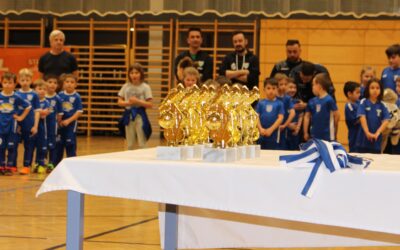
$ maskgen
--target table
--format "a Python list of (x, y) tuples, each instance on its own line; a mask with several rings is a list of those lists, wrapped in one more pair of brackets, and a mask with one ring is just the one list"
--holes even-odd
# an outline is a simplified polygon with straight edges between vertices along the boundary
[[(84, 194), (142, 200), (166, 204), (166, 216), (160, 218), (160, 222), (165, 226), (162, 247), (170, 249), (205, 246), (190, 243), (190, 238), (184, 230), (177, 230), (180, 225), (197, 225), (205, 223), (212, 228), (227, 225), (251, 231), (260, 226), (272, 238), (265, 242), (255, 244), (266, 244), (245, 247), (284, 247), (282, 236), (286, 235), (284, 240), (301, 247), (306, 239), (317, 242), (313, 246), (393, 245), (400, 244), (400, 203), (399, 199), (400, 181), (400, 171), (399, 156), (377, 155), (363, 155), (375, 160), (365, 172), (346, 169), (332, 173), (323, 172), (316, 191), (311, 199), (299, 194), (307, 179), (311, 169), (307, 168), (288, 169), (279, 165), (278, 156), (291, 152), (279, 151), (262, 151), (260, 158), (227, 163), (206, 163), (199, 160), (177, 161), (162, 161), (155, 158), (155, 148), (145, 149), (64, 159), (42, 184), (36, 195), (59, 190), (68, 190), (67, 249), (82, 249), (82, 245)], [(389, 240), (354, 238), (354, 235), (339, 235), (328, 237), (329, 232), (318, 233), (306, 232), (301, 227), (286, 229), (279, 226), (264, 225), (255, 220), (265, 218), (281, 220), (289, 223), (294, 222), (360, 230), (367, 230), (393, 235)], [(238, 214), (239, 225), (228, 217), (216, 221), (217, 213)], [(194, 212), (180, 215), (179, 222), (177, 213), (178, 205), (184, 211), (192, 208)], [(207, 211), (216, 215), (204, 217), (201, 211)], [(226, 247), (221, 244), (213, 247)], [(198, 235), (191, 232), (195, 239)], [(242, 221), (239, 217), (248, 217)], [(178, 238), (183, 233), (185, 237)], [(209, 228), (208, 233), (213, 235)]]

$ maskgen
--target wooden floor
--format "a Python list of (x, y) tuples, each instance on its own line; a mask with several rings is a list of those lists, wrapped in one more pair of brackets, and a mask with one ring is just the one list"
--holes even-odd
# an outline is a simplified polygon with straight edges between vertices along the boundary
[[(65, 249), (66, 209), (66, 192), (52, 192), (35, 199), (35, 194), (45, 177), (34, 174), (28, 176), (15, 175), (11, 177), (0, 176), (0, 250), (31, 249)], [(90, 196), (88, 194), (85, 199), (85, 234), (84, 249), (106, 249), (110, 250), (119, 249), (152, 250), (160, 249), (157, 213), (158, 205), (154, 203), (121, 199)], [(119, 137), (80, 137), (78, 143), (78, 155), (119, 151), (124, 150), (125, 146), (123, 139)], [(400, 249), (396, 247), (373, 247), (367, 248), (347, 248), (348, 249)], [(149, 142), (149, 146), (155, 146), (160, 144), (159, 139), (153, 139)], [(329, 250), (341, 250), (345, 248), (314, 248)]]

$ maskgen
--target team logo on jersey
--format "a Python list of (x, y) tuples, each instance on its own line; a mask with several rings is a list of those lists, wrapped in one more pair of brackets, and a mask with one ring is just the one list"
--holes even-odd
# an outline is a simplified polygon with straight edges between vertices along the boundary
[(366, 111), (370, 111), (371, 109), (371, 107), (366, 107), (365, 109)]
[(73, 110), (73, 106), (72, 103), (68, 102), (63, 102), (62, 105), (64, 111), (68, 112)]
[(250, 63), (246, 62), (244, 63), (243, 64), (243, 69), (248, 69), (249, 68), (249, 64)]
[(55, 100), (51, 100), (50, 104), (53, 108), (54, 107), (56, 106), (56, 101)]
[(204, 61), (197, 61), (198, 67), (197, 66), (198, 70), (202, 70), (204, 65)]
[(2, 103), (0, 106), (0, 111), (3, 113), (10, 113), (14, 110), (14, 106), (12, 104), (8, 103)]
[(75, 99), (75, 97), (69, 97), (69, 102), (74, 103)]
[(377, 115), (377, 117), (380, 117), (382, 112), (382, 110), (380, 109), (376, 109)]
[(273, 107), (272, 105), (266, 105), (266, 110), (268, 113), (272, 111)]
[(9, 102), (10, 104), (14, 104), (15, 102), (15, 98), (11, 97), (10, 99), (9, 97)]
[(387, 76), (387, 74), (383, 74), (382, 77), (382, 78), (386, 78)]
[(237, 68), (235, 63), (232, 63), (231, 65), (231, 69), (234, 70), (238, 69)]
[(317, 104), (316, 107), (316, 111), (317, 113), (321, 111), (321, 104)]
[(30, 102), (31, 100), (32, 102), (33, 96), (32, 94), (28, 94), (27, 97), (27, 98)]

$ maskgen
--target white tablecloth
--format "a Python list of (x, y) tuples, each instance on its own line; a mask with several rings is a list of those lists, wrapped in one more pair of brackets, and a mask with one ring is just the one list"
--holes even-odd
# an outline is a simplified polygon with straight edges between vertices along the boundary
[[(374, 231), (400, 235), (400, 156), (364, 155), (375, 160), (366, 171), (356, 171), (347, 169), (332, 173), (323, 172), (316, 191), (310, 200), (299, 194), (312, 169), (306, 168), (290, 169), (279, 166), (278, 156), (291, 152), (277, 151), (262, 151), (261, 158), (250, 160), (243, 160), (232, 163), (206, 163), (199, 160), (177, 161), (161, 161), (156, 159), (155, 149), (146, 149), (65, 159), (48, 177), (40, 188), (37, 194), (59, 190), (73, 190), (85, 194), (143, 200), (197, 208), (202, 208), (258, 216), (294, 221)], [(179, 247), (214, 247), (204, 242), (199, 242), (200, 235), (179, 229)], [(259, 223), (268, 235), (274, 236), (271, 230), (280, 231), (279, 235), (292, 235), (301, 240), (310, 239), (319, 235), (314, 234), (307, 238), (304, 232), (273, 226), (267, 223)], [(179, 227), (184, 220), (195, 221), (194, 226), (200, 218), (214, 227), (221, 223), (213, 217), (211, 221), (199, 210), (192, 213), (192, 217), (183, 214), (179, 219)], [(285, 246), (292, 241), (288, 238), (279, 238), (275, 237), (254, 245), (235, 242), (236, 247), (256, 247), (260, 244), (269, 244), (264, 246)], [(374, 240), (352, 240), (340, 245), (385, 245)], [(237, 224), (243, 228), (254, 223), (254, 217), (250, 217), (242, 221), (222, 221), (224, 225)], [(328, 236), (325, 231), (322, 235), (322, 245), (336, 245), (329, 242), (338, 242), (335, 236)], [(226, 241), (220, 238), (217, 247), (232, 247), (228, 236)], [(246, 235), (235, 232), (235, 239)], [(229, 229), (221, 234), (213, 234), (223, 237)], [(207, 233), (212, 236), (212, 231), (207, 229)], [(299, 242), (297, 246), (303, 246)]]

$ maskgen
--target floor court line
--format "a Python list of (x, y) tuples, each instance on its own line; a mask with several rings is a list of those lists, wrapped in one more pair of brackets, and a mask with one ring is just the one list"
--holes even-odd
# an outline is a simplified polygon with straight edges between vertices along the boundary
[[(120, 231), (127, 228), (136, 226), (144, 224), (158, 219), (158, 217), (154, 217), (149, 219), (148, 219), (137, 222), (127, 225), (117, 228), (103, 232), (89, 236), (84, 238), (84, 240), (88, 240), (96, 238), (102, 236), (119, 231)], [(62, 244), (58, 245), (48, 248), (44, 249), (47, 250), (55, 250), (66, 246), (66, 242)]]

